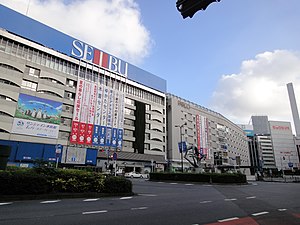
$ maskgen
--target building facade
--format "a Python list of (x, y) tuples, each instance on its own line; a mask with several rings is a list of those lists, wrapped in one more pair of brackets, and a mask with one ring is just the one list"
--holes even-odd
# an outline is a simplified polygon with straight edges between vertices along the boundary
[(235, 166), (246, 167), (249, 173), (250, 160), (246, 135), (241, 128), (218, 113), (171, 94), (167, 94), (167, 134), (168, 138), (167, 143), (167, 153), (169, 166), (171, 170), (180, 170), (182, 161), (185, 170), (186, 170), (192, 167), (184, 157), (181, 161), (181, 154), (179, 150), (179, 144), (181, 141), (186, 142), (188, 146), (195, 146), (207, 157), (202, 162), (202, 167), (205, 168), (217, 168), (215, 167), (234, 168)]
[[(102, 170), (107, 169), (112, 162), (112, 158), (117, 161), (117, 169), (141, 171), (155, 167), (159, 170), (163, 170), (166, 163), (166, 81), (158, 77), (105, 52), (72, 37), (66, 35), (7, 8), (0, 5), (0, 93), (0, 144), (12, 146), (10, 162), (16, 164), (28, 165), (37, 159), (53, 161), (59, 160), (63, 165), (78, 166), (90, 165)], [(23, 27), (32, 27), (29, 32)]]
[(247, 134), (247, 129), (244, 128), (247, 126), (253, 126), (253, 140), (248, 136), (249, 140), (253, 141), (252, 145), (254, 151), (256, 145), (258, 152), (255, 156), (253, 153), (254, 161), (259, 162), (258, 164), (256, 163), (251, 164), (256, 171), (264, 171), (271, 174), (271, 171), (278, 170), (291, 170), (292, 168), (296, 169), (299, 168), (299, 153), (297, 147), (297, 138), (292, 134), (292, 130), (290, 122), (276, 121), (269, 121), (267, 116), (252, 116), (252, 125), (242, 125), (243, 129)]
[(274, 152), (275, 160), (276, 167), (280, 170), (288, 170), (294, 168), (299, 168), (299, 161), (298, 154), (294, 140), (294, 137), (292, 133), (291, 123), (289, 122), (275, 121), (270, 121), (269, 120), (271, 133)]

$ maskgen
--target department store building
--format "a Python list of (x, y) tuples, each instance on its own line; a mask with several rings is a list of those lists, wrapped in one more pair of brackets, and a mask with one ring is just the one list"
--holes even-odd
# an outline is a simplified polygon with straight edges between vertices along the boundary
[(154, 75), (82, 41), (67, 35), (10, 9), (0, 4), (0, 144), (11, 146), (10, 164), (27, 167), (31, 165), (37, 159), (42, 159), (49, 162), (54, 162), (58, 159), (62, 166), (73, 167), (90, 166), (102, 171), (108, 168), (115, 158), (119, 170), (128, 171), (132, 170), (141, 171), (153, 169), (164, 170), (166, 163), (166, 81)]

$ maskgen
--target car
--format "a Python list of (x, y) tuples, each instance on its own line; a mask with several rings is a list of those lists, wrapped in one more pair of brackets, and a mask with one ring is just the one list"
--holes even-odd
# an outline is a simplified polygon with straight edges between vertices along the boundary
[(150, 176), (147, 174), (142, 174), (138, 172), (133, 171), (131, 172), (125, 173), (125, 177), (128, 178), (147, 178)]

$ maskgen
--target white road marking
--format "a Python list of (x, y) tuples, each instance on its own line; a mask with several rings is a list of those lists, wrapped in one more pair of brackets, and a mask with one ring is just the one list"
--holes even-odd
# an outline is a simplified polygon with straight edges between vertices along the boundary
[(288, 210), (286, 209), (279, 209), (277, 210), (282, 212)]
[(82, 200), (85, 202), (89, 202), (98, 201), (99, 199), (100, 198), (97, 198), (93, 199), (88, 199)]
[(255, 196), (248, 196), (250, 197), (246, 197), (246, 199), (255, 199), (257, 197)]
[(259, 185), (256, 183), (252, 183), (252, 185), (257, 186), (255, 185)]
[(164, 182), (157, 182), (161, 184), (164, 183), (166, 182)]
[(42, 204), (48, 204), (60, 202), (62, 200), (51, 200), (49, 201), (45, 201), (39, 202)]
[(82, 212), (83, 215), (96, 214), (105, 213), (109, 212), (106, 210), (102, 210), (100, 211), (92, 211), (86, 212)]
[(152, 194), (138, 194), (139, 196), (152, 197), (156, 197), (158, 195)]
[(207, 203), (211, 203), (213, 201), (202, 201), (199, 203), (203, 204)]
[(195, 184), (184, 184), (187, 186), (193, 186)]
[(233, 199), (224, 199), (224, 201), (236, 201), (238, 199), (235, 198), (231, 198)]
[(252, 216), (258, 216), (270, 213), (265, 211), (263, 212), (261, 212), (252, 214)]
[(169, 183), (173, 185), (177, 184), (179, 183)]
[(219, 223), (230, 221), (240, 219), (237, 217), (231, 217), (233, 218), (221, 219), (223, 220), (218, 220), (218, 222), (221, 222)]
[(149, 208), (147, 207), (139, 207), (135, 208), (131, 208), (131, 210), (144, 210)]
[(13, 203), (14, 202), (2, 202), (4, 203), (0, 203), (0, 206), (7, 205), (9, 205)]
[(132, 199), (134, 197), (121, 197), (120, 200), (125, 200)]

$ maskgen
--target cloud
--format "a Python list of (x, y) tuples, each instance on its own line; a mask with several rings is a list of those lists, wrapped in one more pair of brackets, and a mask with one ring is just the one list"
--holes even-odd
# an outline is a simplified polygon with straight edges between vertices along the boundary
[(299, 53), (286, 50), (276, 50), (272, 52), (266, 52), (256, 55), (255, 59), (247, 60), (242, 62), (240, 72), (236, 74), (227, 75), (223, 75), (219, 81), (216, 89), (213, 94), (211, 104), (211, 108), (220, 113), (235, 123), (248, 123), (252, 115), (267, 115), (270, 120), (289, 121), (293, 124), (292, 116), (287, 89), (286, 84), (292, 82), (298, 104), (300, 100), (300, 95), (296, 96), (300, 91), (300, 57)]
[(78, 39), (129, 62), (136, 64), (140, 64), (149, 53), (153, 42), (147, 29), (142, 23), (141, 19), (140, 10), (137, 3), (133, 0), (26, 0), (0, 0), (0, 3), (21, 13), (26, 14), (30, 17), (37, 20)]

